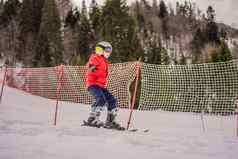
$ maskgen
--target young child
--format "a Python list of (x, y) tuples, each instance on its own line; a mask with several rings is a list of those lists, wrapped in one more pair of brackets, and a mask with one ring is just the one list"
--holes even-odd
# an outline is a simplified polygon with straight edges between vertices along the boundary
[[(118, 109), (117, 106), (117, 102), (114, 96), (107, 90), (106, 85), (107, 87), (108, 69), (108, 59), (110, 55), (112, 52), (112, 47), (110, 43), (105, 41), (102, 41), (97, 44), (95, 48), (95, 53), (92, 54), (90, 58), (87, 66), (88, 68), (86, 78), (86, 86), (88, 90), (93, 97), (93, 102), (91, 106), (91, 111), (90, 113), (87, 121), (84, 121), (84, 124), (90, 126), (100, 127), (102, 126), (106, 128), (124, 130), (125, 128), (121, 126), (115, 121), (117, 114)], [(105, 123), (101, 121), (100, 120), (100, 116), (103, 109), (103, 108), (106, 104), (107, 108), (107, 116), (106, 121)]]

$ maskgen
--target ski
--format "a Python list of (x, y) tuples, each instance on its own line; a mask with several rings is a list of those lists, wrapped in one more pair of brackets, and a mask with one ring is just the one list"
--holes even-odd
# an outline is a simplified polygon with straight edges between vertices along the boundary
[(149, 131), (149, 129), (142, 129), (144, 130), (135, 128), (133, 129), (128, 129), (128, 131), (133, 132), (139, 132), (148, 133)]
[(113, 130), (121, 131), (125, 131), (126, 129), (123, 127), (119, 127), (117, 128), (104, 126), (103, 128)]
[(83, 124), (81, 124), (81, 126), (85, 126), (97, 128), (102, 128), (112, 130), (123, 131), (127, 130), (123, 127), (114, 128), (112, 127), (107, 127), (106, 125), (102, 124), (93, 124), (86, 122), (88, 121), (83, 120)]
[(104, 126), (104, 124), (89, 124), (87, 121), (83, 120), (83, 124), (80, 125), (82, 126), (86, 126), (91, 127), (100, 128)]
[(100, 125), (94, 124), (89, 124), (87, 121), (83, 120), (83, 124), (81, 124), (81, 126), (85, 126), (95, 128), (102, 128), (110, 130), (120, 131), (135, 132), (142, 132), (146, 133), (149, 132), (149, 129), (145, 129), (143, 130), (135, 128), (129, 129), (127, 130), (126, 128), (122, 127), (118, 128), (120, 129), (116, 128), (105, 127), (105, 125), (101, 124)]

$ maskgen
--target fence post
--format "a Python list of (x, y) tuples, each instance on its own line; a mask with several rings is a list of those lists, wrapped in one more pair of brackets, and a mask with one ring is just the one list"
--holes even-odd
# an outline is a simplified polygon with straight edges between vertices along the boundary
[(5, 84), (7, 71), (7, 65), (5, 65), (4, 77), (3, 78), (1, 90), (0, 99), (0, 104), (2, 102), (2, 98)]
[(204, 117), (205, 111), (203, 109), (201, 112), (201, 117), (202, 129), (204, 133), (206, 129), (205, 128), (205, 124)]
[(130, 111), (130, 113), (127, 125), (127, 129), (128, 131), (131, 121), (132, 115), (134, 108), (136, 100), (136, 97), (138, 85), (139, 78), (141, 65), (140, 61), (139, 60), (136, 64), (136, 81), (134, 91), (133, 98), (131, 102)]
[(236, 112), (235, 110), (236, 120), (236, 135), (238, 138), (238, 96), (236, 99), (236, 110), (235, 108)]
[(58, 109), (58, 105), (60, 98), (61, 89), (62, 85), (62, 81), (64, 73), (64, 65), (61, 65), (56, 67), (57, 75), (57, 81), (56, 96), (56, 105), (55, 110), (54, 125), (58, 124), (57, 123)]

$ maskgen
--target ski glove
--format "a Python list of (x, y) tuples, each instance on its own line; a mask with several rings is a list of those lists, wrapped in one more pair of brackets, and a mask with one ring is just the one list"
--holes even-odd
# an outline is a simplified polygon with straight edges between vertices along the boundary
[(95, 72), (97, 70), (95, 65), (89, 65), (89, 69), (91, 72)]

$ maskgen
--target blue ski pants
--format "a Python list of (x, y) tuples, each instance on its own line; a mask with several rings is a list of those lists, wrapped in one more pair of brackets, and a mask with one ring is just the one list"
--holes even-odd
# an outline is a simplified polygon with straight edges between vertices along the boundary
[(99, 108), (101, 108), (105, 105), (107, 106), (107, 110), (110, 111), (116, 108), (117, 106), (117, 101), (113, 95), (105, 88), (102, 88), (96, 85), (95, 85), (88, 87), (88, 90), (93, 97), (93, 102), (91, 106), (92, 110), (93, 111)]

